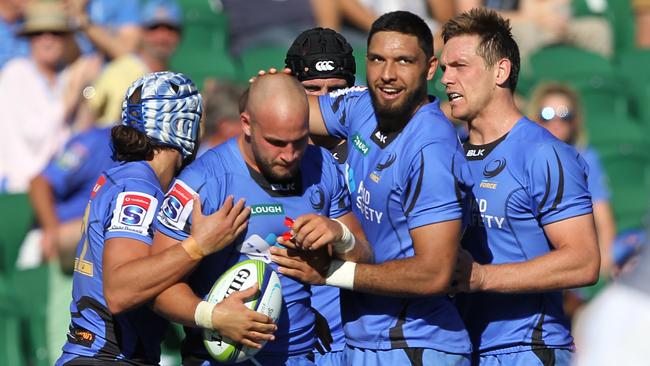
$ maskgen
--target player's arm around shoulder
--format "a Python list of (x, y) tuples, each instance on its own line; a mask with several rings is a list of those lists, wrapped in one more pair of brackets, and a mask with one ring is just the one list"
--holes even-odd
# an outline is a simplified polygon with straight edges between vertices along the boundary
[[(146, 241), (133, 236), (122, 237), (118, 236), (111, 237), (106, 241), (103, 255), (104, 269), (104, 291), (109, 310), (114, 313), (123, 312), (150, 300), (167, 288), (182, 279), (199, 261), (203, 257), (221, 249), (232, 242), (246, 227), (249, 209), (244, 207), (243, 199), (233, 205), (233, 198), (229, 197), (221, 209), (209, 216), (202, 215), (200, 199), (195, 195), (191, 201), (191, 212), (194, 223), (190, 236), (181, 241), (172, 238), (158, 232), (149, 248), (150, 238)], [(146, 218), (153, 221), (153, 216)]]

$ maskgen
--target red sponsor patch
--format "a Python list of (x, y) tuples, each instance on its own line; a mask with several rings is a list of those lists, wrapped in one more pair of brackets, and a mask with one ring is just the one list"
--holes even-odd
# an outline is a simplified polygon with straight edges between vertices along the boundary
[(148, 197), (143, 196), (134, 194), (129, 194), (124, 197), (124, 201), (123, 202), (125, 206), (130, 205), (135, 205), (143, 208), (145, 211), (148, 210), (151, 203), (151, 199)]
[(190, 201), (192, 200), (193, 196), (188, 190), (183, 187), (180, 183), (176, 182), (172, 188), (171, 192), (169, 194), (177, 198), (183, 207)]
[(101, 175), (96, 182), (91, 192), (91, 199), (94, 198), (97, 193), (104, 184), (106, 181), (106, 177), (103, 175)]

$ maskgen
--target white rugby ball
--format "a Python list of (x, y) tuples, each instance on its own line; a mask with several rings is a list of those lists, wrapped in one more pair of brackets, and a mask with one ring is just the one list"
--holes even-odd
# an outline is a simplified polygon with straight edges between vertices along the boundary
[[(206, 301), (212, 303), (218, 303), (236, 291), (248, 289), (256, 282), (260, 291), (258, 295), (244, 304), (249, 308), (271, 317), (276, 324), (280, 315), (283, 300), (280, 280), (276, 272), (265, 262), (258, 260), (245, 260), (234, 265), (219, 277), (207, 295)], [(203, 333), (205, 346), (210, 355), (216, 360), (223, 363), (236, 363), (244, 361), (254, 356), (259, 350), (244, 346), (226, 337), (221, 336), (218, 331), (205, 329)]]

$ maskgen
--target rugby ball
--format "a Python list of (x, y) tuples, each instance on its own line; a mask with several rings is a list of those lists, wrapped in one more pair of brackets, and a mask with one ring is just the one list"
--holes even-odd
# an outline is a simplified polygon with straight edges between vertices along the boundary
[[(260, 291), (257, 296), (245, 303), (248, 308), (269, 316), (276, 324), (280, 315), (282, 304), (282, 295), (280, 279), (271, 266), (260, 260), (245, 260), (234, 265), (219, 277), (209, 292), (205, 301), (212, 303), (218, 303), (236, 291), (248, 289), (256, 283)], [(218, 331), (205, 329), (203, 333), (205, 346), (210, 355), (216, 360), (222, 363), (236, 363), (244, 361), (254, 356), (259, 350), (244, 346), (226, 337), (221, 336)]]

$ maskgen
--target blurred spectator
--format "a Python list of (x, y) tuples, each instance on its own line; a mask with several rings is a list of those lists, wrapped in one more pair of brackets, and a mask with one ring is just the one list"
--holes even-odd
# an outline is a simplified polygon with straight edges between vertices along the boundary
[(64, 149), (53, 158), (41, 173), (31, 180), (29, 190), (30, 199), (39, 225), (42, 232), (41, 246), (43, 258), (47, 260), (57, 257), (62, 257), (61, 264), (71, 275), (74, 258), (74, 252), (81, 235), (81, 225), (85, 207), (95, 183), (101, 172), (113, 166), (112, 153), (110, 145), (110, 128), (93, 128), (74, 136), (66, 143)]
[(623, 274), (620, 279), (602, 292), (587, 306), (576, 327), (576, 341), (577, 349), (575, 366), (607, 366), (614, 365), (637, 366), (648, 365), (647, 339), (645, 336), (650, 325), (650, 251), (646, 244), (639, 257), (637, 264), (630, 273)]
[[(358, 0), (375, 14), (375, 18), (379, 15), (389, 12), (399, 10), (409, 11), (421, 17), (427, 23), (435, 37), (434, 45), (439, 49), (442, 45), (442, 41), (440, 37), (440, 26), (456, 14), (455, 1), (451, 0)], [(343, 3), (348, 2), (345, 0), (338, 0)]]
[(198, 155), (201, 155), (211, 148), (220, 144), (231, 138), (241, 134), (241, 127), (240, 114), (245, 107), (246, 101), (243, 102), (243, 108), (240, 108), (239, 102), (246, 89), (238, 85), (213, 79), (207, 79), (204, 83), (204, 89), (202, 93), (204, 101), (204, 119), (201, 143)]
[(99, 76), (92, 87), (88, 89), (86, 94), (87, 104), (78, 119), (78, 128), (84, 128), (96, 122), (102, 126), (111, 125), (120, 119), (124, 94), (133, 81), (146, 73), (168, 70), (170, 60), (179, 45), (182, 28), (182, 10), (175, 0), (149, 0), (143, 5), (141, 14), (143, 31), (137, 52), (122, 56), (109, 63)]
[(27, 2), (24, 0), (5, 0), (0, 2), (0, 69), (9, 60), (15, 57), (26, 57), (29, 53), (29, 44), (26, 38), (17, 34), (23, 25), (23, 13)]
[(459, 13), (473, 8), (483, 6), (495, 9), (510, 20), (514, 37), (519, 46), (522, 64), (526, 62), (529, 56), (537, 50), (547, 45), (560, 43), (573, 45), (600, 54), (605, 57), (611, 57), (613, 50), (613, 38), (611, 26), (604, 17), (596, 16), (589, 16), (573, 17), (571, 13), (571, 0), (457, 0), (458, 9)]
[(529, 118), (536, 121), (551, 132), (558, 139), (575, 146), (586, 162), (589, 168), (588, 175), (588, 187), (592, 196), (593, 212), (601, 255), (601, 273), (608, 274), (612, 264), (611, 248), (616, 232), (615, 224), (610, 203), (610, 197), (607, 182), (607, 177), (601, 164), (596, 151), (587, 145), (580, 99), (578, 93), (568, 85), (560, 83), (541, 83), (532, 92), (529, 107)]
[(65, 0), (67, 10), (78, 30), (77, 39), (81, 53), (85, 55), (98, 52), (111, 59), (133, 52), (136, 48), (140, 35), (139, 1), (131, 0)]
[(273, 46), (288, 47), (297, 34), (306, 29), (317, 25), (330, 26), (337, 13), (336, 8), (336, 2), (329, 0), (286, 0), (282, 1), (268, 0), (221, 0), (229, 21), (230, 50), (233, 56), (239, 57), (245, 50), (260, 46)]
[(21, 192), (26, 191), (30, 180), (42, 169), (51, 157), (62, 145), (70, 132), (64, 120), (65, 109), (63, 93), (68, 87), (68, 75), (64, 61), (66, 37), (70, 37), (71, 33), (62, 4), (57, 1), (32, 1), (28, 7), (26, 21), (20, 33), (29, 37), (31, 55), (27, 58), (17, 58), (8, 62), (0, 75), (0, 126), (4, 132), (3, 137), (4, 141), (0, 146), (0, 191)]
[(636, 23), (636, 43), (639, 48), (650, 48), (650, 0), (632, 0), (632, 5), (634, 10)]

